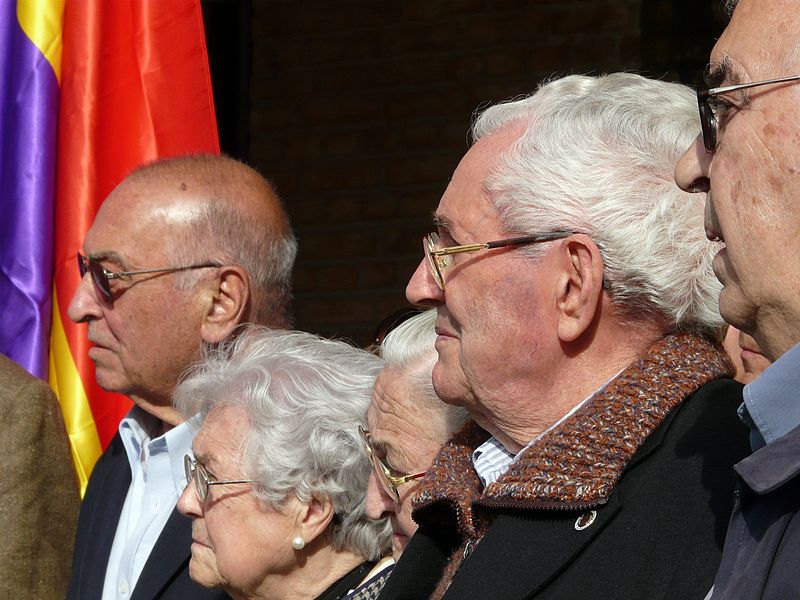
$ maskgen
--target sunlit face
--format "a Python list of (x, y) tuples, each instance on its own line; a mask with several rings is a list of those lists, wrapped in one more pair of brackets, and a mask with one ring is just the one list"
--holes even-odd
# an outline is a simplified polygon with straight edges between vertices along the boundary
[[(175, 273), (132, 276), (129, 280), (111, 280), (114, 299), (110, 302), (102, 298), (92, 285), (91, 276), (88, 272), (80, 283), (68, 308), (69, 317), (74, 321), (88, 323), (88, 337), (91, 344), (89, 355), (96, 365), (96, 380), (105, 389), (144, 399), (148, 402), (169, 407), (171, 394), (178, 377), (197, 356), (202, 342), (200, 329), (208, 300), (194, 287), (178, 290)], [(108, 271), (124, 271), (172, 266), (167, 251), (176, 229), (185, 226), (185, 215), (153, 205), (152, 197), (140, 193), (135, 186), (123, 185), (112, 193), (103, 205), (86, 237), (83, 250), (86, 255), (98, 259)], [(216, 276), (216, 269), (207, 269), (197, 275), (207, 280)]]
[[(438, 289), (424, 258), (409, 282), (406, 292), (408, 300), (414, 304), (437, 307), (438, 317), (436, 323), (438, 360), (432, 373), (437, 394), (446, 402), (466, 407), (476, 422), (495, 435), (501, 430), (509, 430), (519, 418), (519, 407), (531, 404), (526, 389), (551, 367), (548, 357), (560, 356), (553, 314), (560, 273), (553, 268), (547, 254), (540, 260), (533, 261), (519, 248), (500, 248), (471, 254), (456, 254), (445, 275), (445, 290)], [(483, 183), (497, 159), (520, 134), (520, 130), (509, 128), (479, 140), (462, 159), (440, 201), (436, 214), (442, 246), (482, 242), (510, 237), (510, 233), (503, 228), (497, 211), (483, 190)], [(548, 254), (559, 241), (544, 245)]]
[[(201, 504), (193, 485), (188, 485), (178, 502), (178, 508), (182, 514), (193, 518), (190, 577), (204, 587), (221, 587), (251, 596), (270, 586), (270, 579), (292, 570), (297, 562), (290, 540), (296, 534), (292, 500), (280, 511), (268, 507), (253, 494), (252, 484), (210, 486), (206, 502)], [(239, 459), (242, 441), (249, 426), (243, 409), (236, 407), (213, 408), (194, 440), (193, 449), (197, 462), (205, 466), (212, 480), (237, 480), (249, 478)]]
[[(442, 416), (424, 408), (424, 404), (418, 401), (416, 396), (419, 392), (407, 381), (402, 372), (391, 368), (384, 368), (377, 378), (368, 415), (368, 422), (374, 448), (399, 475), (412, 474), (427, 471), (441, 446), (450, 437)], [(419, 484), (413, 480), (399, 486), (400, 503), (395, 502), (385, 490), (373, 471), (370, 478), (367, 495), (367, 513), (370, 518), (377, 519), (389, 516), (393, 532), (392, 541), (393, 556), (398, 559), (417, 527), (411, 516), (412, 499)]]
[[(731, 104), (721, 121), (719, 141), (715, 153), (707, 153), (699, 139), (684, 155), (676, 169), (676, 179), (683, 189), (709, 189), (706, 210), (706, 229), (709, 237), (721, 237), (726, 244), (714, 260), (714, 271), (724, 286), (720, 299), (720, 311), (727, 322), (754, 335), (767, 355), (776, 358), (800, 339), (800, 273), (795, 258), (800, 250), (800, 155), (800, 85), (789, 83), (735, 92), (721, 98)], [(726, 85), (800, 74), (800, 13), (795, 2), (787, 0), (741, 0), (728, 27), (712, 51), (711, 62), (713, 85)]]

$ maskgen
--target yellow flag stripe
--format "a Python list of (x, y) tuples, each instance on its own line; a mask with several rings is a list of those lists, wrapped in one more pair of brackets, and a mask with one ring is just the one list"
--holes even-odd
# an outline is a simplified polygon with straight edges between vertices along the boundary
[(59, 399), (71, 445), (73, 458), (80, 483), (82, 498), (85, 492), (89, 476), (97, 460), (102, 453), (101, 446), (87, 397), (69, 347), (58, 307), (58, 300), (54, 288), (53, 295), (53, 314), (51, 331), (49, 373), (49, 383)]
[(23, 31), (45, 57), (52, 67), (59, 83), (61, 78), (62, 40), (64, 6), (66, 0), (17, 0), (17, 18)]

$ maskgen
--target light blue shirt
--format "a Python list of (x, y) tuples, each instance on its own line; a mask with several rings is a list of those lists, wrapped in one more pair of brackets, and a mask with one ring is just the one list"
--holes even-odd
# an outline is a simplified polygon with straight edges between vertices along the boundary
[(744, 401), (739, 410), (740, 419), (751, 428), (751, 446), (754, 451), (778, 439), (800, 425), (800, 344), (797, 344), (777, 360), (752, 382), (744, 387), (743, 395)]
[(119, 519), (106, 570), (102, 600), (128, 600), (148, 558), (162, 530), (174, 509), (185, 483), (183, 460), (185, 454), (190, 454), (194, 429), (185, 422), (152, 439), (150, 433), (159, 429), (161, 422), (138, 407), (134, 407), (120, 423), (119, 431), (130, 465), (132, 479)]

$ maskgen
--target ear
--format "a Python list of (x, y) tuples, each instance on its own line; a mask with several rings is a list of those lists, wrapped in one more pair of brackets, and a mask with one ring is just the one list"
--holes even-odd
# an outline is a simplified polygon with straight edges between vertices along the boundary
[(299, 509), (297, 517), (296, 534), (301, 535), (307, 544), (312, 542), (322, 535), (327, 529), (334, 516), (333, 504), (327, 496), (313, 497), (310, 502), (304, 502), (300, 503)]
[(213, 344), (219, 343), (230, 335), (236, 327), (247, 319), (251, 295), (249, 278), (245, 270), (237, 266), (224, 266), (219, 268), (219, 274), (218, 285), (213, 291), (201, 328), (201, 337), (206, 343)]
[(599, 309), (603, 291), (603, 262), (598, 247), (589, 236), (578, 234), (567, 239), (563, 244), (563, 253), (561, 263), (563, 268), (557, 300), (558, 336), (562, 342), (574, 342), (589, 329)]

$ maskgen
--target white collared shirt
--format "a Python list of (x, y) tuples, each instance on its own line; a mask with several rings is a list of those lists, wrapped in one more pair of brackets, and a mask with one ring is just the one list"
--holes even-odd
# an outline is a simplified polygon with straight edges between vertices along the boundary
[(130, 486), (119, 519), (106, 570), (102, 600), (128, 600), (136, 584), (146, 562), (162, 530), (169, 518), (184, 487), (185, 480), (183, 462), (184, 454), (191, 454), (191, 446), (194, 430), (186, 421), (162, 435), (151, 439), (150, 432), (157, 430), (161, 423), (156, 418), (135, 406), (120, 423), (119, 432), (128, 457), (132, 476)]

